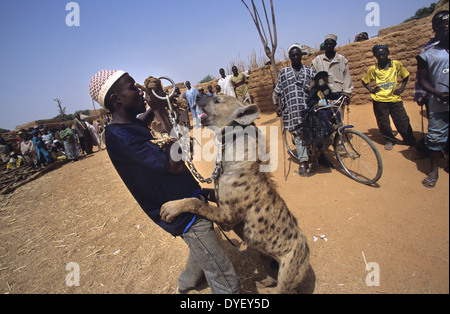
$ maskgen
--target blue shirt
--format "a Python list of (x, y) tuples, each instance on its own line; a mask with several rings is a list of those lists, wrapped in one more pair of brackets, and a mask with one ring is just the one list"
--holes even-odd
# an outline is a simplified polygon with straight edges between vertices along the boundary
[[(436, 45), (434, 45), (426, 49), (419, 54), (419, 57), (423, 59), (427, 64), (429, 72), (429, 81), (436, 90), (440, 92), (449, 92), (449, 51)], [(429, 103), (429, 109), (431, 113), (448, 112), (449, 110), (449, 102), (444, 102), (435, 96), (431, 95)]]
[(189, 171), (181, 174), (172, 174), (167, 172), (169, 162), (165, 152), (157, 145), (150, 142), (153, 138), (148, 128), (137, 120), (134, 124), (111, 124), (106, 127), (106, 145), (109, 156), (116, 170), (129, 190), (146, 214), (159, 226), (174, 236), (178, 236), (184, 233), (195, 220), (195, 215), (188, 213), (177, 216), (171, 224), (161, 221), (160, 210), (163, 204), (170, 201), (193, 197), (195, 192), (201, 188)]
[(197, 116), (201, 114), (201, 111), (198, 106), (194, 109), (192, 108), (196, 105), (197, 99), (198, 95), (199, 97), (199, 92), (193, 87), (192, 86), (190, 90), (186, 90), (185, 95), (191, 109), (192, 114), (194, 114), (194, 112)]

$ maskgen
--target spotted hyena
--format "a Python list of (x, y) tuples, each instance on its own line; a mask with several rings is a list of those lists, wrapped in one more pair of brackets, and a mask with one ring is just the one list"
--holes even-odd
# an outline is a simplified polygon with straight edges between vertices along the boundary
[[(200, 215), (216, 223), (227, 231), (239, 226), (243, 240), (247, 245), (263, 254), (274, 258), (279, 264), (277, 289), (279, 293), (294, 293), (302, 282), (309, 268), (309, 247), (305, 237), (283, 199), (278, 193), (270, 173), (260, 172), (260, 161), (250, 161), (246, 158), (237, 158), (230, 161), (224, 160), (222, 164), (220, 174), (216, 181), (216, 194), (218, 203), (217, 207), (206, 204), (195, 197), (166, 203), (161, 210), (161, 215), (164, 220), (169, 222), (182, 213), (188, 212)], [(202, 124), (225, 130), (226, 126), (239, 126), (244, 127), (251, 126), (260, 113), (257, 105), (247, 105), (233, 97), (225, 96), (203, 98), (199, 104), (203, 112)], [(226, 154), (228, 149), (232, 149), (233, 145), (225, 145), (222, 154)], [(246, 156), (252, 153), (245, 147), (241, 153)], [(240, 132), (234, 134), (235, 141), (239, 139)]]

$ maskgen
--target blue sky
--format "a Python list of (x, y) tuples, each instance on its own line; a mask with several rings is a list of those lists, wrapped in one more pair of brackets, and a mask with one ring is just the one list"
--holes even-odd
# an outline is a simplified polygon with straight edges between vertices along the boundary
[[(172, 77), (176, 82), (190, 81), (196, 84), (208, 74), (218, 77), (218, 68), (229, 67), (230, 61), (240, 59), (247, 61), (253, 49), (259, 56), (263, 54), (261, 42), (248, 12), (239, 0), (75, 0), (80, 9), (80, 27), (70, 27), (66, 25), (66, 16), (71, 13), (65, 9), (70, 0), (0, 0), (0, 70), (1, 74), (0, 94), (0, 128), (13, 129), (18, 125), (37, 120), (51, 118), (59, 114), (54, 98), (61, 99), (68, 113), (93, 108), (88, 89), (90, 79), (100, 69), (121, 69), (130, 73), (138, 82), (142, 82), (148, 75)], [(414, 14), (416, 10), (439, 0), (379, 0), (380, 14), (380, 27), (366, 25), (366, 6), (370, 1), (359, 0), (331, 1), (274, 0), (274, 5), (277, 18), (279, 59), (283, 50), (295, 42), (313, 47), (318, 47), (327, 33), (334, 33), (339, 36), (338, 45), (344, 45), (352, 41), (357, 33), (365, 31), (371, 36), (377, 35), (379, 29), (398, 24)]]

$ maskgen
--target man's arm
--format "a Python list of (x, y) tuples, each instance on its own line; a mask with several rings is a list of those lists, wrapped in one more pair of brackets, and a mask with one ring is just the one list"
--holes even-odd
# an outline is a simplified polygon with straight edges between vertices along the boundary
[(378, 86), (374, 87), (376, 88), (371, 88), (368, 84), (363, 81), (362, 82), (363, 86), (372, 94), (375, 94), (377, 93), (382, 89)]
[(401, 95), (404, 91), (409, 80), (410, 76), (409, 75), (405, 78), (404, 78), (400, 89), (398, 89), (395, 91), (394, 92), (395, 95)]
[[(163, 125), (165, 131), (170, 134), (173, 127), (170, 121), (168, 113), (165, 106), (166, 102), (163, 100), (161, 100), (154, 96), (152, 90), (155, 90), (156, 93), (162, 97), (166, 96), (162, 88), (160, 80), (152, 77), (150, 77), (145, 80), (145, 86), (140, 88), (145, 88), (146, 93), (148, 102), (151, 109), (146, 111), (147, 112), (142, 115), (140, 120), (146, 122), (146, 121), (150, 122), (156, 115), (161, 121)], [(173, 143), (172, 145), (165, 147), (164, 151), (167, 157), (168, 162), (167, 171), (170, 173), (182, 173), (186, 171), (185, 163), (182, 160), (178, 162), (173, 161), (170, 154)]]
[(376, 81), (375, 67), (370, 67), (369, 69), (362, 79), (362, 83), (365, 88), (372, 94), (375, 94), (382, 90), (381, 89), (378, 85), (374, 88), (372, 88), (369, 86), (370, 82), (375, 81)]
[(349, 67), (348, 62), (346, 59), (344, 73), (343, 72), (344, 79), (343, 94), (347, 95), (351, 95), (353, 91), (353, 82)]
[(281, 95), (279, 94), (274, 90), (273, 94), (272, 95), (273, 103), (274, 101), (275, 110), (277, 114), (277, 116), (281, 116), (282, 112), (282, 106)]
[(145, 125), (149, 125), (151, 121), (155, 118), (155, 114), (151, 108), (137, 118), (145, 124)]
[(418, 63), (419, 85), (423, 88), (423, 90), (430, 94), (435, 96), (441, 100), (444, 101), (448, 101), (449, 99), (449, 93), (443, 93), (436, 90), (432, 85), (429, 80), (429, 72), (427, 63), (419, 56), (415, 59), (417, 59)]
[[(153, 77), (149, 77), (144, 81), (144, 86), (137, 84), (136, 85), (145, 92), (147, 101), (153, 113), (158, 117), (162, 124), (165, 132), (170, 134), (173, 127), (170, 121), (169, 116), (167, 112), (166, 107), (167, 102), (165, 100), (161, 100), (154, 96), (153, 89), (156, 93), (156, 94), (162, 97), (166, 97), (167, 96), (162, 87), (161, 82), (159, 79)], [(144, 115), (144, 119), (152, 118), (150, 113), (145, 112)]]

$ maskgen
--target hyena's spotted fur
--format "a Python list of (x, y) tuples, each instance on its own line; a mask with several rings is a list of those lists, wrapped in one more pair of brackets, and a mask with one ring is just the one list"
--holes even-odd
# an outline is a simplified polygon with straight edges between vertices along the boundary
[[(231, 230), (240, 224), (241, 230), (240, 234), (248, 246), (278, 261), (279, 268), (277, 289), (279, 293), (294, 293), (302, 282), (309, 268), (309, 249), (306, 238), (298, 226), (296, 220), (277, 191), (275, 184), (270, 173), (260, 172), (260, 162), (243, 159), (247, 161), (223, 161), (221, 174), (217, 181), (217, 187), (218, 207), (210, 206), (195, 198), (185, 199), (168, 203), (163, 206), (161, 214), (164, 220), (170, 221), (175, 217), (184, 212), (188, 212), (200, 215), (216, 223), (226, 230)], [(247, 106), (235, 98), (222, 96), (204, 98), (199, 104), (206, 115), (202, 120), (204, 125), (222, 128), (231, 125), (247, 126), (253, 123), (259, 113), (257, 106), (253, 105)], [(246, 148), (243, 153), (247, 156), (249, 152)]]

